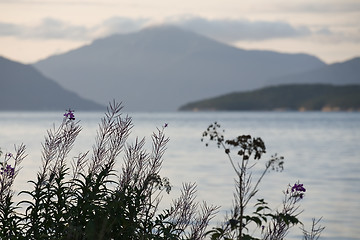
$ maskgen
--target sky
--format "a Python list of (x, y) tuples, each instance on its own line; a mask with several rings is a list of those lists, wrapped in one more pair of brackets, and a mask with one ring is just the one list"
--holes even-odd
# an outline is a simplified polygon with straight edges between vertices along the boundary
[(79, 47), (89, 44), (96, 39), (119, 33), (123, 34), (138, 31), (144, 28), (164, 24), (175, 25), (204, 35), (225, 43), (244, 49), (270, 50), (287, 53), (307, 53), (318, 57), (326, 63), (342, 62), (360, 56), (360, 0), (218, 0), (120, 0), (0, 0), (0, 56), (24, 63), (32, 63), (55, 54), (60, 54)]

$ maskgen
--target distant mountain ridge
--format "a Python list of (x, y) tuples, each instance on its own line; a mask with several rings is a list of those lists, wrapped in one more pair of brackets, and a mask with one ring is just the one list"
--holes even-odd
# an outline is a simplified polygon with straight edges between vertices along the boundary
[(306, 83), (322, 83), (338, 85), (355, 84), (360, 84), (360, 57), (357, 57), (344, 62), (336, 63), (324, 66), (317, 69), (312, 70), (301, 73), (284, 76), (277, 78), (269, 80), (268, 83), (272, 85), (277, 84), (283, 84)]
[(355, 85), (337, 86), (326, 84), (294, 84), (292, 85), (283, 85), (268, 87), (252, 91), (242, 92), (236, 92), (212, 98), (186, 104), (180, 107), (179, 110), (186, 111), (259, 111), (263, 110), (268, 111), (280, 110), (311, 111), (360, 111), (360, 85)]
[(66, 53), (50, 57), (38, 62), (33, 65), (44, 74), (54, 80), (65, 88), (73, 90), (81, 96), (103, 104), (107, 103), (111, 99), (123, 102), (127, 110), (136, 111), (162, 111), (175, 110), (183, 103), (227, 93), (236, 90), (250, 90), (262, 87), (267, 84), (267, 80), (309, 71), (327, 66), (324, 62), (313, 56), (305, 54), (286, 54), (268, 51), (246, 50), (238, 49), (191, 32), (174, 27), (167, 26), (145, 29), (135, 33), (120, 35), (116, 35), (102, 39), (96, 40), (91, 44)]
[(30, 65), (23, 64), (9, 60), (0, 56), (0, 87), (1, 91), (0, 96), (0, 111), (28, 111), (32, 110), (41, 111), (49, 111), (60, 110), (64, 111), (69, 108), (77, 110), (104, 110), (105, 107), (89, 100), (83, 99), (73, 92), (66, 90), (57, 83), (52, 80), (45, 77), (37, 70)]

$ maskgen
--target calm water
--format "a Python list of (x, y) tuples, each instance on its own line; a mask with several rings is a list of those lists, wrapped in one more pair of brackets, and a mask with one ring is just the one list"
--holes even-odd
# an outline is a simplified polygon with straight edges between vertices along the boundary
[[(251, 113), (247, 112), (229, 113), (175, 113), (131, 113), (134, 125), (130, 142), (137, 136), (141, 137), (145, 136), (149, 144), (152, 132), (165, 123), (169, 124), (166, 132), (170, 139), (165, 156), (162, 175), (169, 177), (174, 188), (169, 197), (165, 197), (165, 202), (177, 196), (182, 182), (196, 182), (198, 186), (198, 200), (222, 206), (219, 216), (215, 219), (214, 224), (222, 219), (221, 214), (231, 207), (234, 175), (224, 153), (214, 146), (206, 148), (200, 140), (202, 133), (211, 122), (218, 121), (226, 129), (227, 139), (242, 134), (249, 134), (264, 139), (267, 149), (265, 159), (276, 153), (285, 157), (285, 169), (282, 173), (270, 172), (264, 178), (258, 198), (264, 197), (274, 209), (281, 204), (282, 191), (289, 184), (300, 180), (307, 189), (306, 196), (301, 205), (304, 210), (300, 218), (309, 228), (312, 217), (323, 217), (322, 225), (326, 227), (321, 239), (359, 239), (360, 233), (360, 132), (360, 113), (335, 113), (261, 112)], [(34, 176), (40, 165), (41, 145), (46, 130), (62, 122), (62, 112), (39, 113), (9, 113), (1, 112), (0, 117), (0, 146), (4, 152), (13, 151), (13, 145), (23, 143), (27, 146), (28, 157), (23, 161), (23, 169), (17, 180), (16, 189), (29, 187), (26, 181)], [(91, 148), (98, 124), (103, 113), (84, 113), (78, 112), (76, 116), (81, 122), (83, 130), (72, 152), (72, 157)], [(300, 239), (296, 226), (288, 239)], [(257, 167), (261, 170), (265, 161), (261, 161)]]

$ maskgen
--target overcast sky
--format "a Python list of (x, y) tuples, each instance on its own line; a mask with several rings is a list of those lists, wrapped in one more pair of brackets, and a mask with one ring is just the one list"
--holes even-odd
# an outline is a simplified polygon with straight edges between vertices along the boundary
[(208, 36), (229, 44), (246, 49), (262, 49), (293, 53), (306, 53), (314, 55), (328, 63), (340, 62), (360, 55), (360, 0), (218, 0), (183, 0), (179, 1), (169, 0), (70, 0), (0, 0), (0, 55), (24, 63), (31, 63), (51, 55), (62, 53), (89, 43), (95, 39), (117, 33), (126, 33), (140, 30), (145, 27), (161, 24), (173, 24)]

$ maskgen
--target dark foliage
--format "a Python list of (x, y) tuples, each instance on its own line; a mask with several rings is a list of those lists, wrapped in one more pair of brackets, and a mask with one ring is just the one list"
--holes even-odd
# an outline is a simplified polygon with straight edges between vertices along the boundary
[[(170, 207), (162, 211), (158, 209), (164, 191), (170, 193), (171, 187), (168, 179), (160, 176), (160, 171), (168, 138), (164, 135), (165, 126), (152, 135), (153, 146), (149, 154), (144, 148), (145, 140), (137, 140), (132, 144), (126, 144), (132, 125), (130, 117), (123, 117), (121, 113), (122, 105), (113, 102), (101, 122), (94, 147), (92, 156), (88, 157), (89, 153), (80, 154), (77, 158), (74, 158), (70, 168), (67, 160), (68, 156), (81, 129), (72, 111), (65, 113), (63, 122), (57, 129), (49, 130), (43, 145), (42, 166), (35, 180), (29, 181), (32, 186), (31, 190), (20, 192), (25, 199), (18, 204), (12, 202), (13, 193), (11, 189), (14, 180), (19, 170), (18, 165), (24, 157), (24, 145), (17, 149), (15, 156), (5, 155), (4, 166), (10, 166), (0, 174), (1, 183), (0, 194), (0, 239), (55, 239), (69, 239), (75, 240), (98, 239), (203, 239), (209, 222), (217, 208), (204, 203), (200, 204), (195, 201), (196, 188), (195, 184), (184, 184), (180, 197), (174, 200)], [(124, 151), (123, 163), (119, 165), (117, 161), (118, 157)], [(14, 167), (8, 164), (11, 157), (16, 162)], [(20, 206), (25, 207), (24, 211), (20, 211)]]

